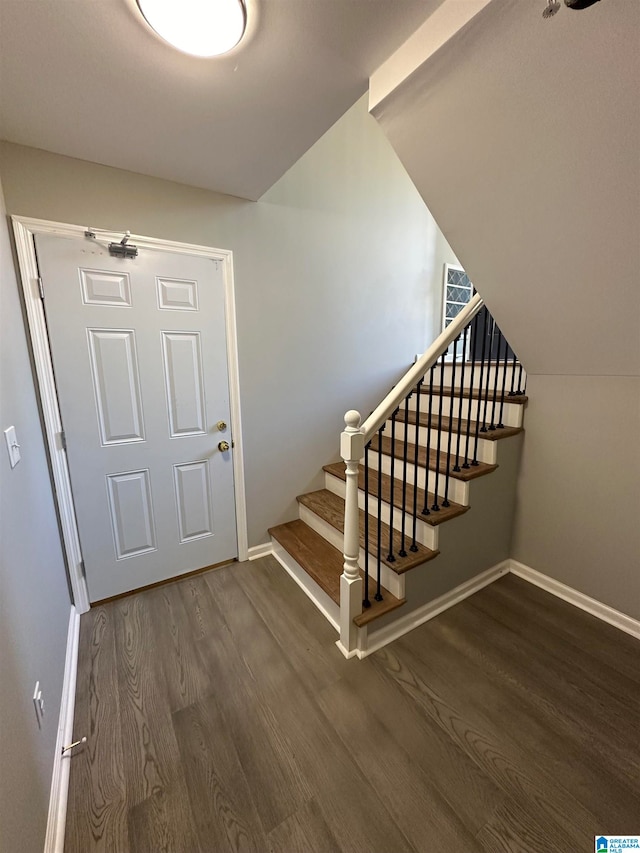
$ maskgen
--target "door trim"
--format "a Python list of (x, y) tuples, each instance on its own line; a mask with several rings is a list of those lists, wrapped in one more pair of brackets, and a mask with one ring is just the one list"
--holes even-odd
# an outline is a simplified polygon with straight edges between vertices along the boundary
[[(40, 293), (39, 275), (34, 238), (38, 233), (85, 239), (86, 227), (19, 216), (11, 216), (18, 264), (46, 440), (64, 548), (75, 607), (81, 613), (88, 611), (90, 605), (83, 564), (67, 459), (62, 443), (62, 425), (43, 303)], [(131, 234), (130, 241), (142, 248), (199, 256), (219, 261), (222, 265), (225, 291), (225, 308), (231, 427), (234, 443), (233, 462), (238, 560), (243, 561), (248, 558), (248, 539), (241, 415), (233, 259), (231, 251)], [(100, 230), (96, 232), (101, 240), (120, 242), (123, 233)]]

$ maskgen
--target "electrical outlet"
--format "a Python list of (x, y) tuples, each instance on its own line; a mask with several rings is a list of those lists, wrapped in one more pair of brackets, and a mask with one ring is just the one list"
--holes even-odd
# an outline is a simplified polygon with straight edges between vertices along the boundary
[(43, 719), (45, 712), (45, 705), (39, 680), (35, 685), (33, 696), (33, 700), (36, 718), (39, 728), (41, 728)]

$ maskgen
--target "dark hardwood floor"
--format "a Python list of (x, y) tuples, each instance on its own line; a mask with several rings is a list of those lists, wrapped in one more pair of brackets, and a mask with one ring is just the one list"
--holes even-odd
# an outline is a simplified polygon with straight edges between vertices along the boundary
[(403, 853), (410, 851), (533, 853), (592, 851), (594, 834), (640, 833), (640, 642), (509, 575), (364, 661), (345, 661), (334, 645), (336, 633), (272, 557), (250, 563), (236, 564), (97, 607), (82, 617), (74, 737), (88, 736), (88, 744), (72, 759), (65, 853), (136, 853), (236, 851)]

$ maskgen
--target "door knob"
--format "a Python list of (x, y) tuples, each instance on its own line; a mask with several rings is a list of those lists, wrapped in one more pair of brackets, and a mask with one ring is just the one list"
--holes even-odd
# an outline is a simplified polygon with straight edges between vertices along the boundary
[(216, 426), (219, 431), (223, 431), (227, 429), (227, 425), (223, 420), (219, 420), (221, 421), (218, 421)]
[(221, 452), (225, 452), (229, 450), (230, 446), (228, 442), (224, 440), (218, 443), (218, 448)]

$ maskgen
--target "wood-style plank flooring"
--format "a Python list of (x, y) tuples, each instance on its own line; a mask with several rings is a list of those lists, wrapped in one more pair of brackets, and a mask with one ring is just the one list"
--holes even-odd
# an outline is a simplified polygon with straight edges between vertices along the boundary
[(277, 851), (281, 853), (398, 853), (439, 850), (457, 853), (536, 853), (593, 851), (593, 835), (640, 833), (640, 642), (510, 575), (363, 661), (346, 661), (334, 646), (335, 632), (272, 557), (251, 563), (237, 564), (102, 605), (82, 617), (74, 734), (89, 741), (72, 760), (65, 853), (182, 853), (224, 851)]

